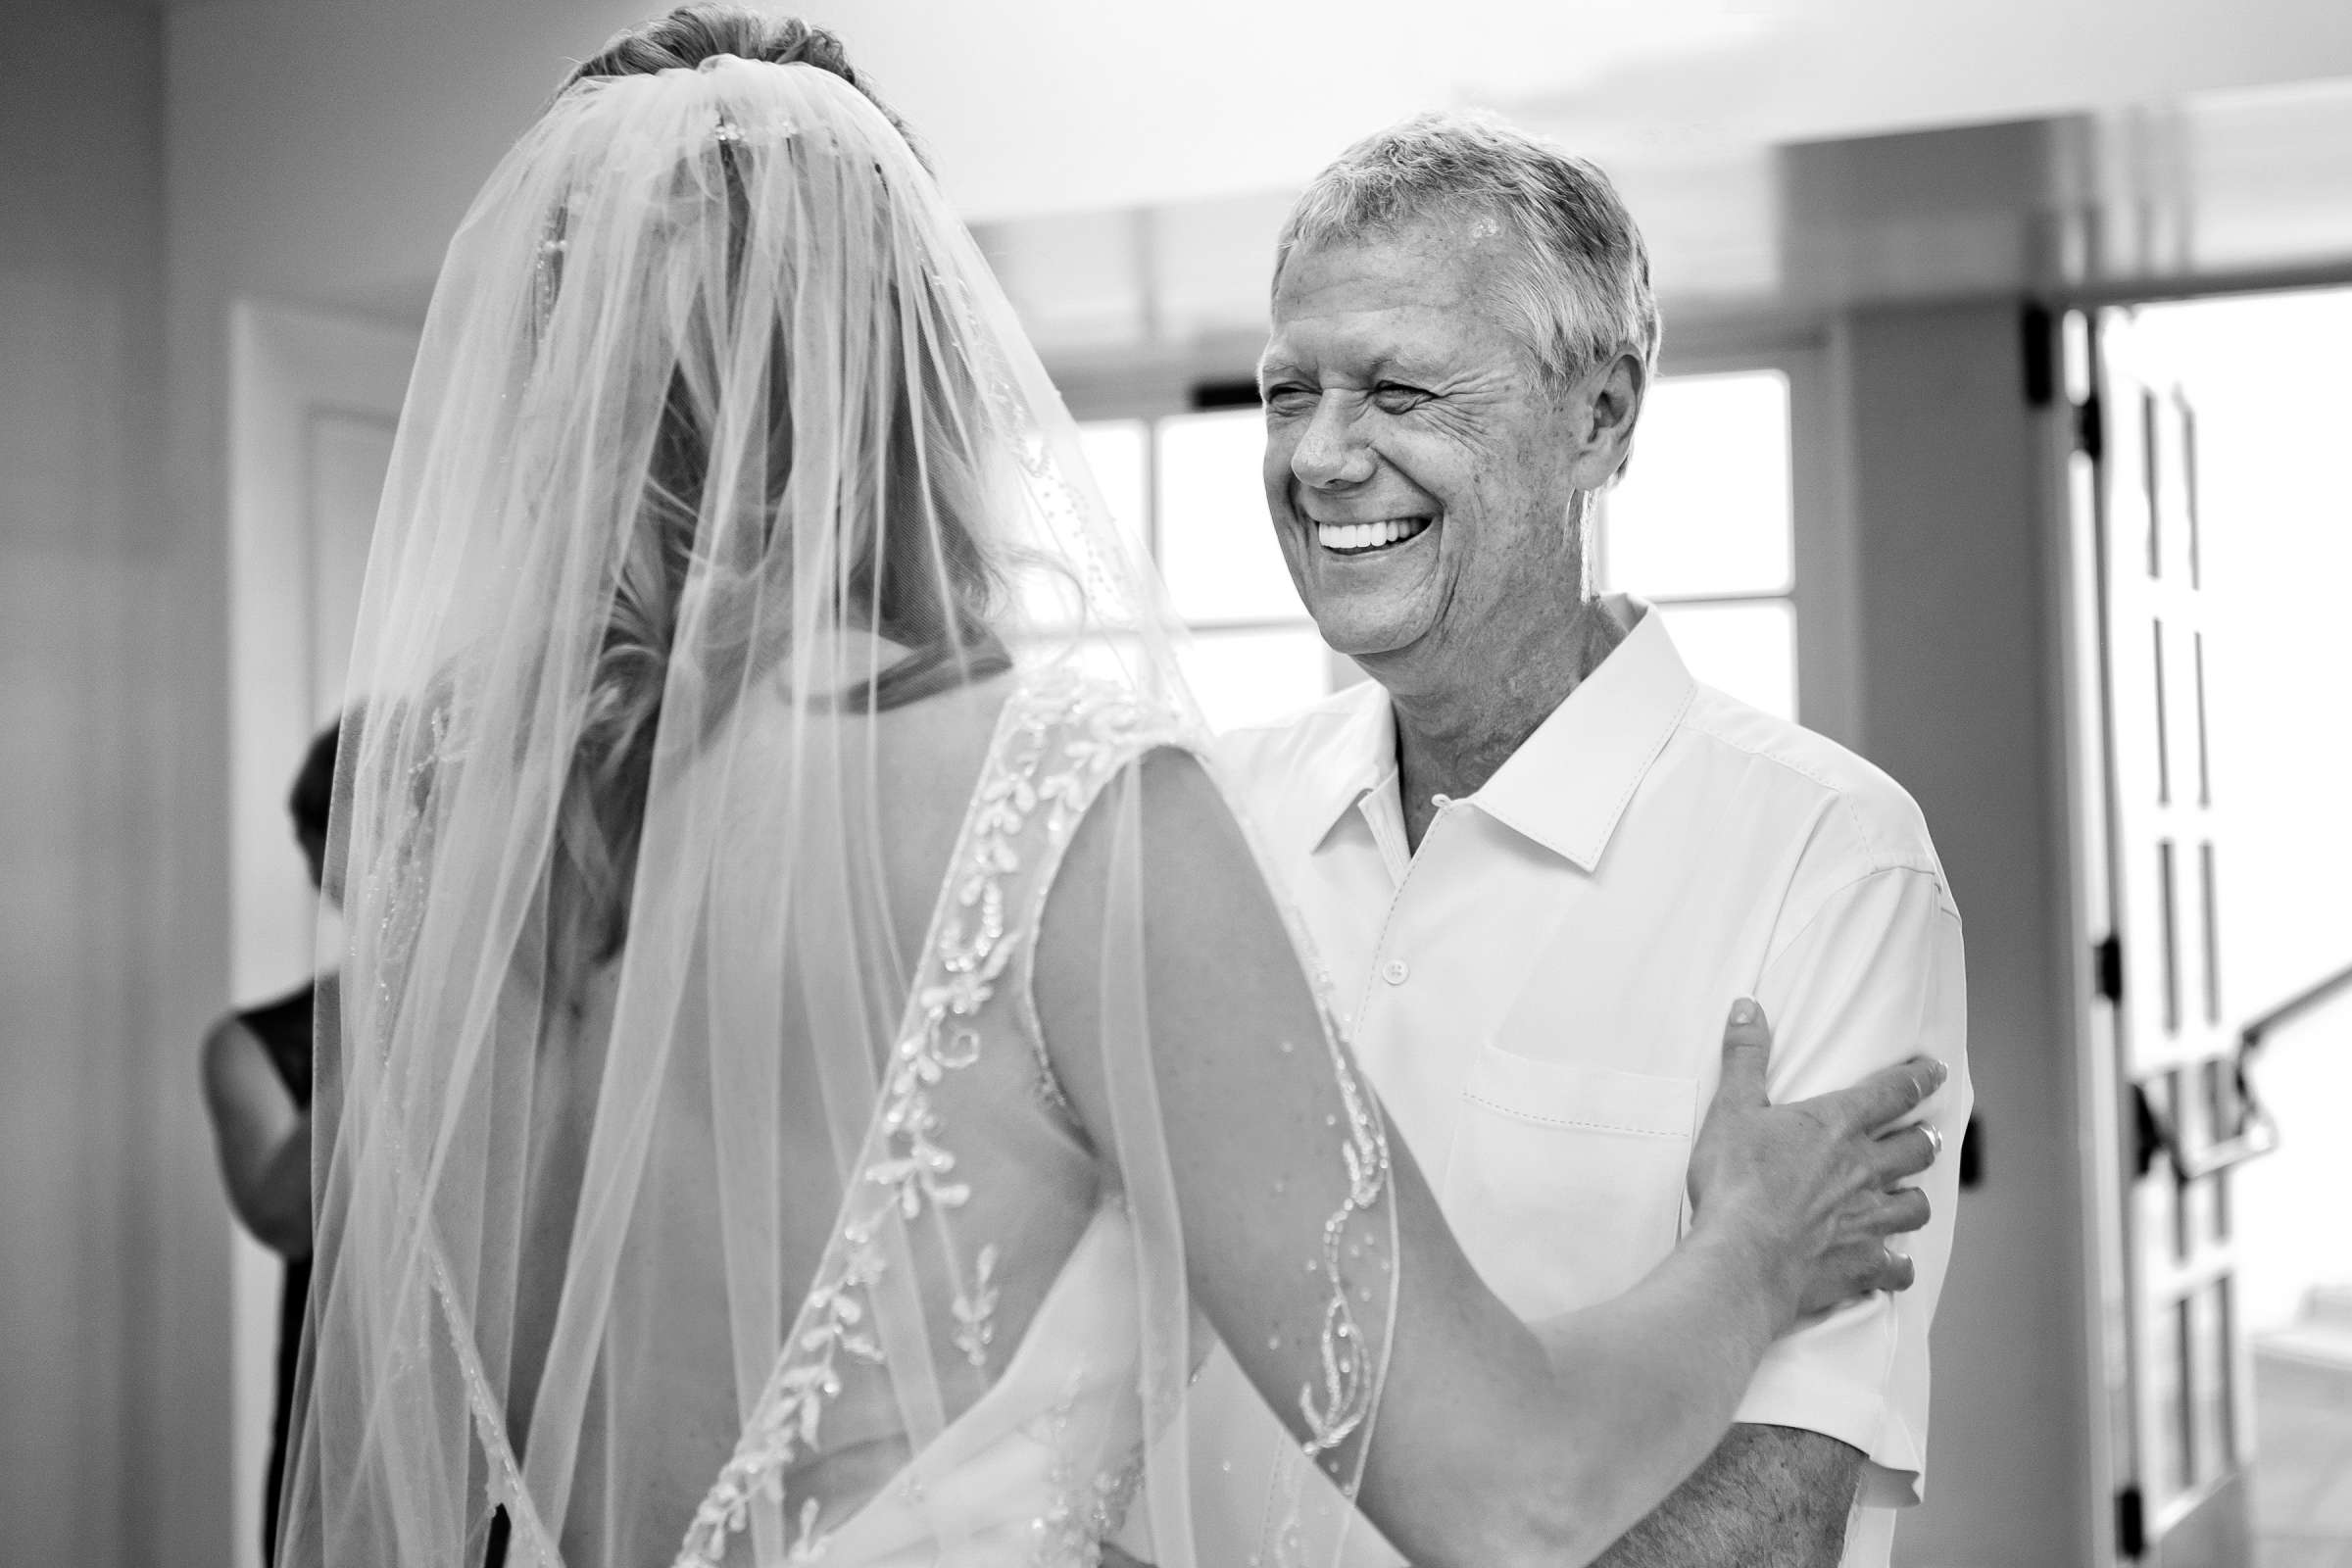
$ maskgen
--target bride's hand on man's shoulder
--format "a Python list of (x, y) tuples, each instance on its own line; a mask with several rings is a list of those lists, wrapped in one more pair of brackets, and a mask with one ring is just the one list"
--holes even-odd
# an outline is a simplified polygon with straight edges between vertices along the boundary
[(1754, 1001), (1735, 1003), (1724, 1033), (1722, 1076), (1692, 1151), (1688, 1176), (1695, 1226), (1736, 1228), (1763, 1247), (1768, 1277), (1785, 1293), (1792, 1322), (1871, 1292), (1906, 1290), (1913, 1281), (1912, 1264), (1892, 1240), (1926, 1225), (1930, 1211), (1925, 1194), (1901, 1183), (1929, 1169), (1942, 1149), (1936, 1129), (1910, 1118), (1947, 1077), (1944, 1064), (1923, 1055), (1878, 1071), (1849, 1088), (1780, 1106), (1770, 1105), (1765, 1085), (1771, 1043), (1769, 1025)]

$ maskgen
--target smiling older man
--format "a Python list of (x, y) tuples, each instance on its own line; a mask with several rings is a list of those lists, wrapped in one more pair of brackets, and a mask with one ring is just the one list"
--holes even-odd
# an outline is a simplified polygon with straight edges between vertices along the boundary
[[(1715, 1021), (1733, 997), (1755, 995), (1773, 1021), (1775, 1100), (1817, 1094), (1922, 1052), (1954, 1069), (1928, 1117), (1955, 1141), (1969, 1110), (1960, 920), (1917, 808), (1893, 781), (1831, 742), (1692, 681), (1660, 617), (1638, 601), (1593, 592), (1588, 532), (1592, 500), (1625, 466), (1659, 342), (1643, 242), (1606, 178), (1593, 167), (1490, 121), (1435, 115), (1361, 141), (1312, 182), (1281, 236), (1264, 359), (1267, 502), (1294, 581), (1326, 640), (1372, 675), (1288, 725), (1233, 736), (1230, 760), (1322, 953), (1331, 1002), (1476, 1265), (1516, 1311), (1537, 1320), (1618, 1294), (1669, 1253), (1686, 1219), (1685, 1161), (1715, 1071)], [(1612, 1547), (1608, 1564), (1886, 1564), (1895, 1507), (1917, 1499), (1928, 1433), (1928, 1331), (1950, 1247), (1956, 1181), (1948, 1156), (1923, 1181), (1935, 1218), (1914, 1241), (1915, 1288), (1853, 1304), (1788, 1337), (1763, 1366), (1725, 1444), (1660, 1510)], [(1222, 1365), (1217, 1414), (1196, 1434), (1209, 1490), (1203, 1560), (1256, 1533), (1279, 1434)], [(1397, 1560), (1360, 1520), (1351, 1528), (1348, 1562)]]

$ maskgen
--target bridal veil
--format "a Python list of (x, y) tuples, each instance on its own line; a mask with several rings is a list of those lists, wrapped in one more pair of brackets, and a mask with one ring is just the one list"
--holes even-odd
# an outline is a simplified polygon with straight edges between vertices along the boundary
[[(320, 1060), (318, 1255), (283, 1560), (342, 1564), (565, 1563), (1092, 1560), (1086, 1529), (1056, 1557), (1057, 1507), (1084, 1500), (1137, 1556), (1176, 1568), (1192, 1562), (1183, 1396), (1208, 1342), (1187, 1285), (1217, 1260), (1187, 1254), (1173, 1162), (1214, 1156), (1218, 1127), (1175, 1125), (1154, 1089), (1137, 759), (1203, 749), (1168, 616), (1142, 552), (1104, 514), (1066, 415), (978, 253), (906, 141), (874, 104), (825, 70), (718, 56), (694, 69), (582, 81), (565, 90), (499, 166), (455, 235), (425, 326), (370, 553), (335, 808), (349, 931), (342, 1019)], [(1326, 1110), (1251, 1211), (1296, 1262), (1266, 1320), (1313, 1325), (1278, 1346), (1302, 1456), (1349, 1487), (1361, 1472), (1382, 1374), (1395, 1249), (1378, 1124), (1335, 1045), (1312, 1041)], [(1025, 966), (1054, 855), (1089, 811), (1109, 858), (1093, 931), (1094, 1039), (1111, 1125), (1079, 1126), (1044, 1060), (1013, 1059), (1038, 1030)], [(925, 1464), (1021, 1367), (1066, 1384), (1011, 1416), (1053, 1476)], [(984, 1506), (1027, 1487), (1045, 1500), (1019, 1556)], [(1296, 1540), (1296, 1476), (1269, 1478), (1267, 1552)], [(900, 1544), (853, 1552), (843, 1528), (892, 1509)]]

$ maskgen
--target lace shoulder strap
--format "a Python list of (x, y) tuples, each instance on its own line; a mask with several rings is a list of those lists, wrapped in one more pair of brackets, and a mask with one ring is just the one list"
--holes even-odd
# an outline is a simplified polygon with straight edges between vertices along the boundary
[(1074, 1125), (1078, 1118), (1050, 1060), (1032, 994), (1035, 935), (1075, 828), (1110, 781), (1148, 753), (1168, 746), (1209, 760), (1203, 738), (1172, 710), (1148, 705), (1120, 687), (1068, 675), (1030, 688), (1004, 735), (1010, 765), (998, 786), (996, 824), (1004, 835), (996, 859), (1003, 865), (1013, 927), (1022, 937), (1012, 957), (1014, 996), (1034, 1063), (1038, 1094), (1048, 1106)]
[(1172, 709), (1149, 703), (1124, 688), (1070, 672), (1055, 672), (1028, 680), (1012, 700), (996, 748), (1001, 779), (1016, 798), (1024, 781), (1034, 792), (1034, 804), (1024, 804), (1022, 815), (1043, 808), (1038, 822), (1048, 849), (1048, 860), (1036, 867), (1048, 883), (1073, 829), (1104, 786), (1125, 767), (1152, 750), (1170, 746), (1206, 758), (1205, 737)]

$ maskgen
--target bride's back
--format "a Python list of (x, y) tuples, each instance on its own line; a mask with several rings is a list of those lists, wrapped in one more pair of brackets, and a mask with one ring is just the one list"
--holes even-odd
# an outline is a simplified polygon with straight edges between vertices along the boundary
[(915, 1156), (941, 1162), (915, 1188), (932, 1209), (903, 1237), (895, 1291), (880, 1293), (827, 1366), (822, 1434), (771, 1472), (791, 1503), (822, 1498), (830, 1529), (994, 1388), (1097, 1211), (1097, 1162), (1054, 1086), (1028, 987), (1038, 915), (1061, 840), (1037, 793), (1064, 770), (1084, 684), (1000, 675), (875, 712), (826, 712), (770, 688), (712, 735), (683, 787), (665, 792), (645, 826), (649, 845), (663, 841), (669, 813), (720, 810), (731, 826), (700, 918), (665, 1062), (645, 1090), (653, 1120), (585, 1408), (535, 1410), (539, 1345), (564, 1342), (558, 1325), (599, 1096), (611, 1098), (606, 1050), (621, 1008), (611, 963), (587, 977), (543, 1058), (542, 1094), (508, 1416), (529, 1475), (540, 1444), (577, 1439), (561, 1544), (570, 1564), (664, 1561), (732, 1453), (779, 1348), (829, 1323), (828, 1247), (839, 1252), (842, 1215), (910, 1149), (890, 1124), (922, 1122)]

